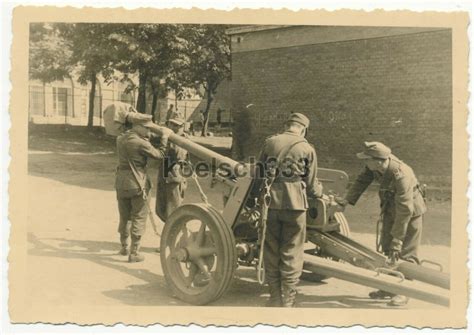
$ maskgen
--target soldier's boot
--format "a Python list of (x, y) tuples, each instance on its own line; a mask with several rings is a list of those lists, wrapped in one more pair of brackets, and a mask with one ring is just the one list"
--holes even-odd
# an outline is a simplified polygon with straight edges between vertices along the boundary
[(296, 301), (297, 291), (295, 287), (293, 286), (288, 286), (284, 285), (282, 289), (282, 307), (289, 308), (297, 307), (296, 306)]
[(385, 299), (390, 299), (394, 297), (395, 295), (395, 294), (381, 290), (376, 290), (378, 291), (373, 291), (369, 293), (369, 297), (372, 299), (378, 299), (376, 300)]
[(145, 257), (141, 254), (139, 253), (140, 243), (141, 236), (138, 236), (132, 235), (132, 243), (129, 257), (128, 262), (132, 263), (133, 262), (140, 262), (144, 261)]
[(280, 281), (276, 283), (273, 283), (269, 284), (269, 290), (270, 296), (266, 304), (266, 307), (282, 307), (282, 293)]
[(128, 245), (128, 240), (129, 236), (124, 234), (120, 234), (120, 238), (121, 248), (119, 252), (120, 255), (126, 256), (129, 254)]

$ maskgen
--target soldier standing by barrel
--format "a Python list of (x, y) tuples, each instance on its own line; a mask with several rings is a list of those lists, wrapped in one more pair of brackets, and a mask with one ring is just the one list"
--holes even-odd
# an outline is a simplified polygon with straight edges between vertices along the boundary
[[(171, 212), (181, 204), (184, 198), (184, 193), (187, 187), (187, 183), (186, 178), (181, 175), (183, 164), (187, 163), (189, 156), (186, 150), (172, 143), (169, 143), (166, 152), (165, 158), (162, 165), (158, 170), (156, 204), (155, 212), (165, 223)], [(184, 131), (185, 120), (179, 117), (175, 117), (168, 121), (168, 125), (174, 133), (180, 136), (187, 137)]]
[[(365, 142), (365, 150), (357, 154), (358, 158), (364, 160), (365, 167), (349, 190), (341, 204), (345, 206), (348, 203), (354, 206), (366, 189), (374, 180), (380, 182), (379, 194), (381, 205), (380, 221), (382, 225), (380, 240), (377, 238), (377, 248), (394, 262), (401, 259), (419, 264), (418, 251), (421, 240), (423, 214), (427, 211), (423, 195), (424, 192), (411, 168), (391, 153), (391, 149), (379, 142)], [(408, 298), (379, 290), (370, 293), (370, 297), (374, 299), (391, 298), (389, 305), (400, 306), (407, 304)]]
[(307, 197), (322, 197), (322, 188), (317, 178), (317, 159), (315, 149), (304, 139), (310, 121), (304, 114), (294, 113), (285, 121), (285, 132), (266, 138), (259, 161), (269, 166), (276, 161), (275, 177), (269, 191), (271, 198), (268, 213), (264, 249), (264, 264), (266, 280), (269, 286), (270, 296), (268, 306), (294, 307), (296, 298), (296, 286), (302, 273), (306, 223), (306, 212), (308, 208), (308, 202)]
[[(147, 197), (152, 184), (146, 172), (148, 158), (158, 159), (162, 159), (166, 148), (167, 138), (172, 131), (163, 127), (163, 134), (161, 138), (162, 145), (158, 150), (153, 147), (149, 141), (151, 133), (150, 127), (155, 126), (152, 121), (146, 120), (136, 120), (131, 129), (117, 137), (117, 145), (118, 165), (116, 175), (115, 183), (120, 219), (118, 230), (120, 234), (121, 249), (119, 254), (128, 255), (128, 243), (129, 235), (131, 235), (131, 247), (128, 262), (140, 262), (144, 260), (144, 256), (139, 253), (140, 241), (145, 231), (146, 221), (150, 213)], [(126, 226), (129, 219), (131, 222), (131, 227)]]

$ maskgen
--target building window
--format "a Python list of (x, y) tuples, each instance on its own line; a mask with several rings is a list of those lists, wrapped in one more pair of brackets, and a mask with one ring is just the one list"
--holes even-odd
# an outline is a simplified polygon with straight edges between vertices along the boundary
[(64, 116), (68, 115), (68, 97), (70, 94), (70, 89), (57, 87), (53, 87), (53, 111), (54, 115)]
[(30, 86), (29, 89), (29, 111), (30, 115), (42, 115), (42, 117), (45, 113), (44, 106), (45, 108), (44, 95), (44, 87), (42, 86)]

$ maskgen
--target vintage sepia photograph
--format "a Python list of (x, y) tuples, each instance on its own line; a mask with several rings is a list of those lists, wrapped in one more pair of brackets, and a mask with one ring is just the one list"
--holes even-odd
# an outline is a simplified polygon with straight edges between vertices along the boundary
[[(181, 12), (150, 10), (148, 17), (127, 10), (90, 10), (22, 7), (14, 12), (15, 39), (13, 45), (13, 88), (12, 118), (12, 146), (10, 276), (22, 277), (10, 286), (10, 316), (13, 322), (70, 322), (80, 324), (182, 324), (253, 325), (259, 323), (298, 325), (370, 325), (430, 327), (462, 327), (466, 325), (467, 291), (467, 135), (464, 130), (467, 118), (467, 15), (460, 13), (400, 13), (389, 20), (389, 13), (298, 13), (268, 21), (227, 13), (219, 21)], [(345, 21), (345, 14), (357, 17)]]

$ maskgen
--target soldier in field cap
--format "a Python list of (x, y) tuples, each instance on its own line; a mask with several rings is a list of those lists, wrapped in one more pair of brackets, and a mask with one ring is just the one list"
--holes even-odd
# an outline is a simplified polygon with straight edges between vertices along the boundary
[(292, 113), (287, 120), (284, 132), (267, 138), (262, 149), (259, 160), (268, 167), (276, 163), (276, 175), (269, 191), (271, 200), (268, 211), (264, 248), (264, 264), (266, 280), (269, 286), (270, 296), (267, 306), (276, 307), (294, 307), (296, 297), (296, 285), (302, 272), (306, 222), (306, 212), (308, 208), (308, 197), (322, 197), (322, 188), (317, 178), (317, 159), (315, 150), (305, 138), (310, 122), (306, 116), (300, 113)]
[[(390, 148), (379, 142), (365, 142), (363, 151), (357, 154), (357, 158), (363, 160), (365, 165), (364, 169), (350, 188), (344, 200), (340, 201), (342, 205), (350, 204), (355, 205), (359, 198), (372, 182), (376, 181), (380, 184), (379, 193), (381, 212), (379, 221), (382, 225), (380, 240), (377, 240), (377, 249), (389, 257), (392, 263), (399, 259), (419, 263), (418, 252), (421, 238), (423, 215), (426, 211), (426, 207), (424, 199), (424, 191), (420, 185), (413, 171), (409, 166), (393, 155)], [(370, 297), (375, 299), (390, 298), (390, 305), (398, 306), (405, 305), (408, 300), (406, 297), (392, 294), (382, 291), (370, 292)]]
[[(151, 128), (156, 126), (149, 118), (138, 117), (133, 120), (131, 128), (117, 137), (116, 143), (117, 147), (118, 163), (115, 181), (116, 195), (118, 204), (120, 220), (118, 230), (120, 237), (121, 247), (120, 254), (124, 255), (128, 255), (129, 262), (140, 262), (144, 260), (144, 256), (139, 251), (142, 236), (144, 235), (146, 223), (149, 213), (149, 206), (147, 198), (151, 185), (151, 181), (147, 173), (147, 163), (149, 158), (160, 160), (164, 158), (167, 140), (172, 130), (167, 129), (163, 129), (161, 137), (161, 147), (155, 149), (149, 141), (151, 134)], [(131, 249), (128, 248), (129, 242), (128, 242), (130, 236), (131, 240)], [(127, 224), (131, 222), (131, 227)]]
[[(162, 165), (159, 166), (158, 173), (157, 184), (156, 205), (155, 209), (156, 213), (165, 223), (173, 210), (180, 206), (184, 198), (185, 191), (187, 187), (187, 183), (186, 179), (182, 174), (182, 170), (189, 159), (189, 154), (186, 150), (172, 143), (168, 143), (165, 158)], [(187, 138), (187, 134), (184, 132), (185, 122), (184, 118), (177, 116), (169, 120), (167, 124), (170, 129), (177, 135)]]

